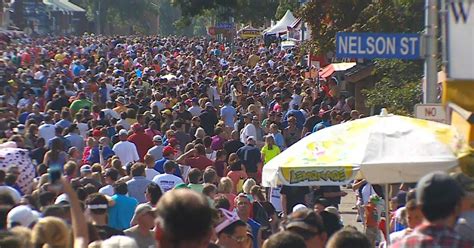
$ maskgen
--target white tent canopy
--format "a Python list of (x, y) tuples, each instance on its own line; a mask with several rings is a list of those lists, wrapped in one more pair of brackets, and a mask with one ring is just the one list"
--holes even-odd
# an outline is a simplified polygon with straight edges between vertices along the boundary
[(264, 31), (264, 34), (267, 35), (271, 35), (275, 34), (286, 33), (288, 30), (288, 26), (290, 26), (297, 20), (289, 9), (287, 11), (283, 17), (273, 26)]

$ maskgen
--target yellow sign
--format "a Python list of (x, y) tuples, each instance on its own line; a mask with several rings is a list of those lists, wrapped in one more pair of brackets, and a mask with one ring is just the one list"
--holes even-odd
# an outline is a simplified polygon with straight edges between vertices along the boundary
[(254, 38), (262, 36), (261, 32), (257, 30), (242, 30), (239, 34), (241, 38), (245, 39)]
[(346, 167), (324, 168), (307, 168), (281, 167), (280, 170), (284, 180), (291, 184), (296, 184), (320, 182), (325, 182), (339, 184), (351, 180), (353, 177), (353, 167)]
[(468, 111), (474, 112), (474, 80), (447, 80), (443, 82), (443, 89), (442, 102), (443, 104), (454, 103), (458, 105)]

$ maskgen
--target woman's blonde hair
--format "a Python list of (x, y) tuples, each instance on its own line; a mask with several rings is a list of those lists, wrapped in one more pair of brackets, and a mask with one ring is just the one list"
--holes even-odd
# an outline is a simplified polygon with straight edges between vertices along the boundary
[(70, 241), (70, 231), (67, 226), (65, 222), (61, 219), (56, 217), (46, 217), (41, 219), (37, 222), (33, 228), (32, 233), (32, 243), (38, 247), (48, 247), (63, 248), (69, 247)]
[(233, 184), (232, 180), (228, 177), (222, 177), (219, 182), (218, 187), (218, 193), (231, 193), (233, 189)]
[(248, 194), (252, 193), (250, 191), (252, 187), (256, 185), (257, 184), (256, 182), (253, 178), (250, 178), (246, 179), (242, 187), (244, 193)]

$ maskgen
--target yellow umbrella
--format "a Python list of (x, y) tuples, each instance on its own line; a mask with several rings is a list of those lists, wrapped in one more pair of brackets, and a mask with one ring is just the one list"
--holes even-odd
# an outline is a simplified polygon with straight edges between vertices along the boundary
[(467, 143), (457, 132), (455, 128), (444, 124), (418, 119), (388, 114), (383, 110), (383, 114), (341, 124), (322, 129), (306, 137), (286, 150), (266, 164), (263, 169), (262, 184), (268, 187), (274, 187), (281, 184), (299, 186), (324, 185), (340, 185), (347, 184), (360, 171), (369, 182), (379, 184), (384, 184), (406, 182), (415, 182), (424, 175), (432, 171), (450, 169), (458, 164), (458, 158), (467, 155), (469, 151)]

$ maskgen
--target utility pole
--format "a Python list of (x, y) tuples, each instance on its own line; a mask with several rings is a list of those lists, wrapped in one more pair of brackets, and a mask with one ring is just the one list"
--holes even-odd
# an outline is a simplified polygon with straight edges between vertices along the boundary
[(437, 45), (438, 14), (438, 6), (437, 0), (425, 0), (425, 34), (424, 32), (425, 40), (425, 64), (424, 68), (425, 82), (423, 92), (424, 92), (423, 99), (423, 103), (436, 103), (438, 94), (437, 65), (436, 66), (438, 50)]

